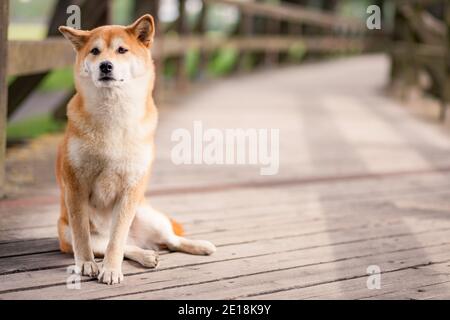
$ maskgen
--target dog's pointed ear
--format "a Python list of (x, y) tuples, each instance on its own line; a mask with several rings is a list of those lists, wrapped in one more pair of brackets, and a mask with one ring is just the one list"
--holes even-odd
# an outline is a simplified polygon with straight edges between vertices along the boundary
[(64, 36), (67, 39), (71, 42), (76, 51), (80, 50), (86, 43), (88, 40), (90, 34), (89, 31), (79, 30), (70, 27), (64, 26), (60, 26), (58, 29)]
[(153, 41), (155, 33), (155, 26), (153, 17), (149, 14), (145, 14), (134, 22), (134, 23), (127, 27), (127, 30), (133, 35), (142, 43), (149, 48)]

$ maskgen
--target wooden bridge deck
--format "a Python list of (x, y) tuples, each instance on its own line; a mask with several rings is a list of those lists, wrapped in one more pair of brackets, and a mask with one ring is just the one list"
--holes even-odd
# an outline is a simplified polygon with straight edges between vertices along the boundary
[[(117, 286), (106, 286), (84, 277), (79, 290), (68, 290), (66, 268), (73, 263), (72, 257), (58, 252), (55, 225), (58, 209), (56, 189), (51, 186), (31, 191), (29, 196), (0, 201), (0, 299), (7, 299), (243, 299), (306, 299), (333, 298), (381, 299), (398, 298), (407, 299), (450, 298), (450, 136), (436, 126), (414, 118), (406, 109), (383, 97), (380, 91), (387, 78), (388, 64), (384, 56), (367, 56), (254, 74), (215, 83), (162, 111), (158, 137), (158, 155), (149, 195), (154, 206), (168, 213), (183, 223), (190, 237), (212, 240), (219, 248), (213, 256), (204, 257), (162, 252), (160, 266), (155, 270), (144, 269), (128, 261), (124, 263), (125, 282)], [(202, 120), (204, 128), (280, 128), (280, 168), (278, 176), (259, 176), (259, 166), (173, 165), (170, 159), (170, 133), (177, 128), (192, 128), (193, 120)], [(381, 271), (381, 290), (367, 289), (367, 267), (377, 265)]]

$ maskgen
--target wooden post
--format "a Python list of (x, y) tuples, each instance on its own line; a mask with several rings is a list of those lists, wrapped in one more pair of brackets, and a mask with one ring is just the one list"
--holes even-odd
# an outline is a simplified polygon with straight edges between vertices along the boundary
[[(322, 0), (321, 8), (326, 12), (334, 12), (336, 9), (338, 0)], [(377, 2), (376, 0), (375, 2)]]
[[(278, 35), (280, 31), (280, 21), (269, 18), (266, 21), (266, 34), (269, 35)], [(267, 51), (265, 57), (265, 62), (266, 66), (271, 67), (275, 66), (279, 61), (279, 52), (274, 50), (270, 51)]]
[[(240, 14), (240, 18), (238, 28), (236, 34), (242, 37), (246, 37), (251, 36), (252, 32), (253, 25), (252, 21), (252, 17), (248, 14), (241, 12)], [(235, 69), (236, 71), (241, 72), (245, 71), (245, 67), (246, 57), (249, 53), (241, 49), (240, 48), (238, 53), (237, 60), (235, 65)]]
[[(206, 1), (202, 0), (202, 6), (201, 11), (199, 15), (198, 21), (195, 28), (194, 27), (194, 32), (199, 35), (204, 37), (205, 35), (206, 29), (207, 5)], [(204, 50), (200, 49), (199, 52), (199, 63), (197, 69), (197, 74), (196, 76), (201, 79), (204, 78), (207, 73), (208, 59), (208, 53)]]
[(445, 71), (445, 78), (444, 83), (441, 88), (443, 89), (442, 96), (442, 102), (440, 116), (440, 120), (444, 121), (446, 120), (446, 116), (448, 105), (450, 101), (450, 91), (449, 93), (450, 87), (450, 4), (447, 2), (445, 2), (444, 11), (444, 19), (446, 26), (447, 31), (446, 32), (446, 53), (444, 69)]
[[(252, 35), (260, 35), (264, 34), (266, 22), (268, 18), (265, 16), (257, 15), (253, 15), (251, 21), (252, 19), (252, 29), (251, 31)], [(265, 54), (264, 50), (253, 50), (250, 54), (252, 58), (252, 63), (253, 63), (252, 67), (256, 67), (256, 68), (264, 64), (265, 58)], [(261, 0), (255, 0), (255, 2), (264, 2)]]
[(393, 34), (393, 40), (405, 42), (408, 47), (408, 51), (406, 54), (392, 53), (391, 76), (391, 84), (394, 85), (394, 94), (398, 95), (403, 98), (406, 96), (409, 89), (417, 83), (417, 70), (414, 70), (415, 63), (414, 53), (415, 39), (412, 31), (408, 25), (407, 20), (400, 11), (400, 7), (396, 7), (395, 20), (395, 26)]
[[(178, 90), (183, 91), (187, 88), (188, 82), (186, 71), (185, 62), (186, 62), (186, 58), (185, 54), (183, 54), (175, 59), (176, 67), (176, 86)], [(188, 30), (186, 14), (186, 0), (179, 0), (179, 15), (176, 26), (176, 29), (180, 37), (184, 36), (188, 34)]]
[[(404, 33), (404, 37), (407, 42), (408, 50), (408, 55), (406, 60), (407, 65), (408, 64), (406, 69), (405, 67), (405, 73), (407, 88), (408, 86), (406, 93), (408, 98), (409, 93), (410, 89), (416, 87), (418, 82), (418, 69), (417, 60), (415, 55), (414, 50), (417, 44), (414, 34), (414, 30), (412, 29), (410, 24), (406, 23)], [(417, 9), (421, 5), (412, 5), (416, 8), (413, 9)]]
[[(155, 24), (155, 41), (157, 42), (157, 46), (161, 52), (158, 52), (158, 58), (154, 60), (155, 68), (155, 84), (153, 92), (153, 96), (157, 103), (158, 103), (164, 99), (164, 78), (163, 80), (164, 74), (163, 70), (164, 68), (164, 59), (162, 54), (163, 48), (163, 31), (160, 24), (159, 15), (159, 10), (160, 0), (154, 0), (150, 1), (146, 0), (135, 0), (134, 2), (133, 19), (136, 19), (140, 17), (145, 14), (150, 14), (153, 16)], [(152, 49), (154, 56), (156, 52)]]
[[(390, 61), (391, 59), (390, 68), (390, 84), (391, 86), (395, 86), (398, 84), (401, 65), (399, 59), (398, 54), (394, 52), (393, 51), (390, 55)], [(398, 4), (394, 4), (395, 6), (394, 11), (395, 9), (394, 22), (394, 28), (392, 34), (392, 40), (393, 42), (401, 40), (399, 29), (400, 29), (400, 24), (404, 23), (400, 14)]]
[(7, 81), (7, 66), (8, 44), (9, 5), (9, 1), (1, 1), (0, 4), (0, 195), (2, 198), (5, 193), (5, 170), (6, 148), (6, 137), (7, 115), (7, 96), (8, 92)]
[[(290, 21), (281, 21), (280, 26), (280, 33), (283, 35), (290, 35), (294, 36), (299, 35), (297, 36), (303, 35), (306, 28), (307, 27), (303, 24), (299, 23), (294, 23)], [(298, 5), (304, 7), (308, 7), (308, 0), (282, 0), (281, 3)], [(282, 52), (279, 58), (279, 62), (282, 63), (288, 62), (289, 55), (288, 52)]]
[(150, 14), (154, 17), (155, 23), (156, 23), (158, 19), (159, 1), (160, 0), (134, 0), (134, 3), (133, 18), (136, 19), (140, 17), (145, 14)]

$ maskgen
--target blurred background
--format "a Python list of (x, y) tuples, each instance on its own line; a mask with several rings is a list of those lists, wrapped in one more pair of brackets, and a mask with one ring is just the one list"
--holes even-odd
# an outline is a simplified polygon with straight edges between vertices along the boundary
[[(8, 40), (42, 40), (49, 36), (60, 36), (54, 26), (64, 24), (69, 15), (65, 11), (71, 3), (80, 5), (82, 27), (87, 29), (104, 24), (128, 24), (145, 12), (149, 12), (158, 19), (158, 35), (173, 38), (177, 36), (202, 35), (210, 42), (206, 52), (200, 49), (198, 42), (192, 41), (182, 48), (176, 47), (178, 42), (171, 40), (158, 67), (166, 89), (177, 85), (177, 90), (187, 89), (185, 83), (208, 78), (216, 78), (228, 75), (236, 71), (247, 71), (272, 64), (298, 63), (313, 59), (338, 57), (342, 55), (361, 53), (363, 49), (360, 43), (355, 42), (346, 47), (345, 43), (338, 43), (334, 48), (332, 43), (326, 44), (321, 48), (307, 47), (304, 42), (293, 38), (302, 35), (350, 35), (354, 38), (362, 35), (366, 31), (361, 29), (367, 17), (366, 9), (372, 1), (357, 0), (331, 1), (312, 0), (270, 1), (258, 1), (258, 3), (271, 5), (258, 8), (253, 14), (254, 7), (236, 6), (233, 2), (192, 0), (181, 1), (175, 0), (147, 1), (121, 0), (99, 1), (92, 8), (80, 1), (30, 0), (11, 0), (10, 5), (10, 23), (8, 33)], [(73, 88), (72, 66), (48, 70), (35, 84), (27, 93), (14, 90), (22, 83), (14, 84), (15, 76), (9, 76), (10, 90), (8, 117), (8, 139), (11, 143), (59, 129), (58, 119), (64, 118), (65, 92)], [(230, 37), (248, 36), (248, 42), (254, 35), (270, 35), (275, 49), (265, 48), (258, 43), (252, 44), (257, 47), (252, 50), (245, 50), (236, 47), (251, 47), (252, 43), (228, 44), (224, 41)], [(383, 22), (383, 31), (392, 26), (393, 5), (387, 5), (382, 14), (388, 17)], [(276, 9), (285, 9), (276, 6), (282, 3), (286, 5), (300, 5), (304, 8), (308, 8), (304, 22), (302, 12)], [(349, 18), (347, 27), (345, 21), (327, 22), (327, 16), (322, 17), (316, 13), (326, 12), (344, 18)], [(280, 43), (280, 39), (280, 35), (285, 36), (284, 43)], [(240, 4), (253, 1), (235, 1)], [(357, 21), (362, 23), (356, 28)]]
[[(381, 10), (382, 30), (368, 30), (366, 26), (367, 10), (372, 1), (348, 0), (291, 0), (287, 1), (187, 0), (103, 0), (94, 2), (79, 0), (9, 0), (8, 21), (3, 20), (2, 28), (7, 27), (7, 36), (9, 57), (2, 72), (7, 84), (8, 97), (7, 101), (6, 139), (8, 148), (33, 142), (35, 138), (61, 133), (64, 128), (67, 101), (74, 95), (72, 66), (74, 55), (70, 46), (57, 31), (57, 27), (66, 24), (72, 13), (68, 8), (75, 3), (81, 10), (81, 29), (89, 29), (106, 24), (129, 24), (144, 13), (151, 13), (157, 22), (157, 41), (152, 49), (157, 71), (157, 80), (155, 94), (160, 109), (168, 108), (180, 97), (219, 79), (299, 64), (355, 55), (377, 50), (381, 42), (372, 39), (380, 39), (392, 29), (393, 23), (394, 6), (391, 1), (375, 1)], [(53, 176), (32, 160), (33, 174), (27, 175), (23, 165), (16, 169), (17, 161), (8, 161), (9, 167), (6, 184), (21, 189), (27, 180), (54, 183)]]
[[(7, 40), (9, 57), (3, 63), (2, 76), (8, 96), (2, 103), (7, 116), (4, 122), (7, 146), (11, 147), (28, 143), (39, 137), (62, 132), (65, 123), (66, 103), (74, 95), (72, 65), (74, 57), (73, 51), (57, 30), (57, 26), (66, 24), (72, 13), (68, 8), (75, 3), (81, 10), (81, 28), (89, 29), (106, 24), (129, 24), (144, 13), (152, 13), (157, 23), (157, 40), (152, 50), (156, 65), (157, 77), (155, 96), (161, 110), (168, 109), (179, 99), (216, 81), (269, 70), (279, 70), (297, 66), (377, 53), (384, 58), (385, 65), (378, 70), (384, 70), (385, 79), (378, 89), (394, 97), (423, 108), (429, 119), (446, 122), (446, 106), (449, 99), (448, 26), (445, 16), (447, 1), (357, 0), (254, 0), (104, 0), (93, 2), (78, 0), (12, 0), (2, 2), (10, 8), (3, 13), (9, 20), (3, 19), (2, 28), (6, 37), (2, 44), (5, 51)], [(5, 182), (19, 181), (17, 174), (12, 174)], [(365, 76), (372, 77), (367, 70)]]

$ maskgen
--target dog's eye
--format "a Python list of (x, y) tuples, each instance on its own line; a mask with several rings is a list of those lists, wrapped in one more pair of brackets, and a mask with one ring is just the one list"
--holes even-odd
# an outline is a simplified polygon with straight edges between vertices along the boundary
[(91, 54), (96, 55), (100, 54), (100, 50), (97, 48), (93, 48), (90, 52)]
[(124, 54), (129, 51), (128, 50), (128, 49), (121, 47), (118, 48), (118, 53), (120, 54)]

